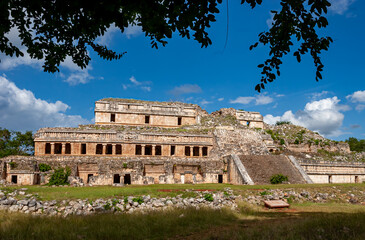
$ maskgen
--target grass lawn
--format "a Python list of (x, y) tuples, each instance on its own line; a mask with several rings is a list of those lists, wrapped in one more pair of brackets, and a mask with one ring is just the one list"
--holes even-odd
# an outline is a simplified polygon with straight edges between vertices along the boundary
[(93, 200), (99, 198), (109, 198), (121, 196), (131, 196), (145, 195), (149, 194), (153, 197), (158, 197), (175, 196), (182, 193), (184, 197), (194, 196), (195, 192), (186, 192), (185, 189), (206, 190), (222, 190), (227, 187), (229, 187), (234, 190), (235, 194), (245, 195), (246, 190), (277, 189), (310, 189), (324, 192), (331, 187), (335, 187), (341, 191), (356, 190), (365, 191), (365, 184), (297, 184), (275, 185), (242, 185), (220, 184), (156, 184), (154, 185), (132, 185), (123, 187), (105, 186), (81, 187), (52, 187), (35, 185), (29, 186), (0, 188), (3, 189), (18, 189), (24, 187), (28, 188), (27, 193), (37, 193), (41, 200), (49, 200), (80, 199), (86, 199)]
[(122, 214), (118, 215), (110, 214), (87, 216), (70, 216), (66, 218), (33, 216), (16, 213), (0, 213), (0, 239), (84, 239), (206, 239), (312, 239), (365, 239), (365, 210), (363, 206), (346, 204), (309, 204), (293, 205), (291, 209), (285, 210), (268, 210), (261, 207), (241, 203), (238, 211), (203, 209), (199, 210), (191, 209), (178, 209), (162, 212), (154, 212), (147, 214)]

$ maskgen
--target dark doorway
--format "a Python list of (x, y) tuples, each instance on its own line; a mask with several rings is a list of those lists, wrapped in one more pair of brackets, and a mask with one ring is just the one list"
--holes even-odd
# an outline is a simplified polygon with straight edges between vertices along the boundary
[(114, 174), (114, 178), (113, 183), (116, 184), (120, 184), (120, 175), (118, 174)]
[(145, 124), (149, 124), (150, 122), (150, 116), (145, 116)]
[(207, 147), (203, 147), (202, 150), (202, 156), (207, 156), (208, 154), (208, 148)]
[(115, 114), (111, 114), (110, 121), (111, 122), (115, 122)]
[(185, 148), (185, 156), (190, 156), (190, 148), (191, 147), (187, 146)]
[(152, 155), (152, 145), (146, 145), (145, 148), (145, 154), (143, 155)]
[(179, 126), (182, 125), (182, 118), (180, 117), (178, 117), (178, 124)]
[(199, 147), (193, 147), (193, 156), (199, 156)]
[(45, 154), (51, 154), (51, 144), (50, 143), (46, 143), (45, 150)]
[(17, 184), (18, 180), (17, 175), (12, 175), (11, 178), (11, 183)]
[(90, 183), (91, 177), (93, 177), (93, 174), (88, 174), (87, 183)]
[(57, 154), (61, 154), (62, 152), (62, 144), (60, 143), (55, 143), (54, 146), (54, 153)]
[(218, 176), (218, 183), (223, 183), (223, 176), (224, 175), (220, 174)]
[(112, 144), (107, 144), (106, 147), (106, 154), (110, 154), (108, 155), (112, 154), (112, 150), (113, 148)]
[(328, 177), (328, 183), (332, 183), (332, 176), (330, 174)]
[(122, 145), (118, 144), (116, 146), (116, 155), (121, 155), (122, 153)]
[(131, 178), (130, 174), (125, 174), (124, 179), (124, 184), (129, 184), (130, 186), (131, 182)]
[(359, 183), (359, 176), (355, 176), (355, 183)]
[(33, 181), (35, 185), (41, 184), (40, 183), (40, 174), (34, 174), (34, 181)]
[(175, 155), (175, 146), (171, 146), (170, 153), (171, 156)]
[(135, 154), (136, 155), (142, 155), (142, 146), (140, 145), (136, 145)]
[(96, 154), (102, 154), (103, 147), (102, 144), (97, 144), (96, 147)]
[(71, 154), (71, 144), (70, 143), (66, 143), (65, 148), (65, 154)]
[(86, 154), (86, 144), (81, 144), (81, 154)]
[(159, 145), (155, 147), (155, 155), (161, 155), (162, 154), (161, 145), (160, 147)]

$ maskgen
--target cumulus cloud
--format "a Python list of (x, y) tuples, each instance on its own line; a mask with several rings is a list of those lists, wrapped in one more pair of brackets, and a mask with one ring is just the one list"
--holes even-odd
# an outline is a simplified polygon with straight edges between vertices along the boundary
[(150, 81), (146, 81), (142, 82), (143, 81), (139, 81), (133, 76), (132, 75), (129, 79), (129, 83), (123, 84), (122, 85), (123, 89), (126, 90), (129, 88), (138, 88), (144, 91), (150, 92), (151, 91), (151, 87), (150, 86), (152, 83)]
[(37, 98), (34, 95), (31, 91), (24, 89), (19, 89), (14, 83), (10, 81), (4, 76), (0, 76), (0, 126), (10, 129), (23, 131), (26, 130), (36, 130), (42, 127), (54, 127), (65, 126), (69, 127), (76, 126), (79, 124), (87, 124), (90, 122), (78, 115), (68, 115), (64, 113), (71, 108), (66, 104), (60, 101), (53, 103)]
[(177, 86), (168, 92), (171, 94), (177, 96), (187, 94), (194, 93), (198, 93), (202, 92), (202, 89), (196, 84), (183, 84), (185, 85)]
[[(104, 35), (99, 37), (96, 39), (96, 43), (103, 45), (109, 46), (112, 42), (114, 37), (117, 32), (120, 32), (119, 28), (115, 26), (114, 22), (107, 30), (104, 34)], [(142, 27), (137, 25), (137, 23), (134, 23), (126, 28), (125, 29), (123, 35), (124, 35), (128, 38), (126, 39), (130, 39), (139, 35), (142, 34)]]
[(322, 98), (328, 94), (330, 93), (327, 91), (321, 91), (323, 92), (319, 92), (311, 93), (310, 96), (313, 100), (317, 100)]
[(343, 15), (346, 11), (347, 12), (351, 4), (352, 4), (357, 0), (330, 0), (331, 6), (330, 5), (329, 10), (335, 14)]
[(272, 97), (268, 96), (265, 94), (258, 94), (260, 95), (256, 95), (253, 97), (249, 96), (245, 97), (239, 96), (241, 97), (238, 97), (234, 100), (230, 100), (230, 103), (243, 104), (245, 105), (251, 103), (251, 102), (255, 102), (255, 105), (265, 105), (273, 102), (274, 100)]
[(224, 100), (224, 98), (222, 97), (217, 99), (219, 100), (217, 101), (221, 101), (220, 102)]
[(364, 103), (365, 103), (365, 90), (363, 91), (357, 91), (352, 94), (348, 95), (346, 98), (352, 102), (359, 104), (354, 108), (358, 111), (361, 111), (365, 109), (365, 104), (361, 104)]
[(341, 112), (349, 110), (348, 106), (339, 104), (340, 100), (336, 97), (332, 97), (316, 101), (313, 101), (305, 105), (304, 110), (299, 110), (294, 114), (291, 110), (287, 111), (281, 116), (266, 115), (264, 118), (264, 121), (269, 124), (274, 124), (278, 121), (289, 121), (294, 124), (299, 125), (320, 133), (327, 136), (338, 136), (342, 134), (340, 128), (342, 125), (344, 118), (344, 114)]
[(61, 67), (68, 70), (69, 74), (67, 77), (63, 73), (59, 76), (66, 79), (63, 80), (73, 86), (75, 85), (88, 83), (91, 79), (95, 78), (88, 72), (92, 70), (92, 66), (90, 63), (86, 68), (82, 69), (81, 69), (73, 62), (71, 57), (67, 56), (64, 61), (64, 62), (61, 63)]

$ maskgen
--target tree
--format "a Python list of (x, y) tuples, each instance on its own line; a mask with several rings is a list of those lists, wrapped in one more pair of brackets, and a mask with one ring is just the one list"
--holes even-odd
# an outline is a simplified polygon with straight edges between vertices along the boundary
[(348, 143), (351, 151), (361, 152), (365, 152), (365, 139), (358, 140), (357, 138), (351, 137), (349, 139), (344, 142), (347, 142)]
[[(128, 26), (135, 25), (141, 26), (146, 37), (150, 38), (152, 47), (157, 49), (159, 45), (165, 46), (174, 32), (178, 32), (181, 37), (190, 39), (191, 37), (205, 47), (209, 46), (212, 42), (206, 30), (212, 22), (216, 21), (215, 15), (219, 13), (218, 5), (222, 4), (222, 0), (110, 0), (106, 1), (72, 0), (4, 0), (0, 2), (0, 51), (6, 55), (19, 57), (25, 55), (20, 49), (10, 41), (6, 34), (13, 28), (18, 28), (20, 38), (31, 58), (45, 60), (43, 67), (44, 71), (53, 73), (59, 70), (59, 65), (68, 56), (81, 68), (85, 68), (91, 60), (88, 51), (89, 46), (102, 58), (107, 60), (120, 59), (126, 52), (118, 53), (102, 45), (96, 43), (96, 38), (103, 35), (113, 23), (123, 33)], [(323, 50), (327, 50), (332, 39), (328, 37), (318, 37), (317, 30), (328, 25), (327, 19), (323, 16), (331, 4), (326, 0), (280, 0), (281, 7), (280, 11), (273, 11), (273, 25), (269, 30), (259, 34), (259, 40), (250, 47), (251, 50), (261, 44), (270, 46), (269, 58), (257, 67), (262, 68), (260, 83), (256, 85), (255, 89), (260, 92), (268, 82), (272, 82), (280, 74), (281, 58), (290, 52), (293, 41), (297, 41), (300, 45), (293, 53), (299, 63), (302, 55), (308, 53), (312, 56), (316, 69), (316, 80), (322, 79), (323, 65), (319, 56)], [(263, 0), (241, 0), (242, 5), (247, 4), (253, 8), (261, 4)]]
[(34, 152), (34, 144), (32, 132), (30, 131), (25, 132), (24, 134), (20, 132), (12, 132), (7, 129), (4, 129), (0, 128), (0, 158), (11, 155), (32, 155)]

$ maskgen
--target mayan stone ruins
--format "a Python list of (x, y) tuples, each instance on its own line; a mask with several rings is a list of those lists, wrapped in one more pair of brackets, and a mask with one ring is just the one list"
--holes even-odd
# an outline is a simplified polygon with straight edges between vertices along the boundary
[(6, 182), (20, 185), (47, 184), (51, 173), (39, 171), (39, 164), (47, 164), (53, 169), (60, 167), (67, 167), (71, 168), (70, 184), (81, 186), (86, 185), (163, 184), (181, 183), (222, 183), (245, 184), (268, 184), (271, 175), (281, 173), (287, 175), (290, 183), (332, 183), (361, 182), (365, 180), (365, 165), (360, 162), (315, 160), (309, 154), (318, 150), (350, 152), (348, 145), (340, 143), (320, 145), (285, 143), (285, 149), (272, 138), (268, 132), (272, 127), (265, 124), (260, 113), (226, 108), (209, 114), (198, 105), (175, 102), (156, 102), (126, 99), (107, 98), (95, 102), (95, 125), (81, 125), (76, 128), (43, 128), (38, 130), (34, 136), (35, 146), (35, 156), (10, 156), (0, 159), (1, 166), (0, 171), (1, 176)]

